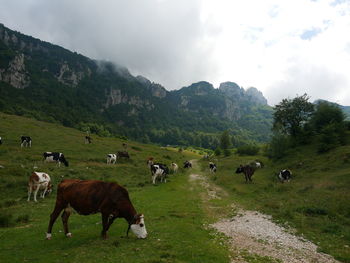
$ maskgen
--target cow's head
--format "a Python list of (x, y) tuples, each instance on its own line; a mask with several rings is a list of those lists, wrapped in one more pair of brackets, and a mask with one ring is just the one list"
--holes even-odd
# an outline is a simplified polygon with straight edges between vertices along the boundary
[(241, 165), (237, 168), (236, 173), (239, 174), (237, 173), (242, 173), (243, 171), (243, 166)]
[(129, 229), (138, 237), (136, 238), (141, 238), (143, 239), (147, 237), (147, 232), (144, 220), (144, 215), (142, 214), (136, 214), (133, 221), (131, 224), (130, 223), (127, 233), (128, 236)]
[(53, 189), (53, 183), (52, 185), (50, 181), (48, 184), (46, 195), (51, 193)]
[(67, 168), (69, 165), (69, 163), (68, 162), (63, 155), (60, 157), (60, 162), (62, 162)]

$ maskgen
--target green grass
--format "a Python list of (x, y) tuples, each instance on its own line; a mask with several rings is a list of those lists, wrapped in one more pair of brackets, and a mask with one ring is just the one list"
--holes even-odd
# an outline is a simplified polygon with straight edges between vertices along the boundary
[[(296, 228), (298, 233), (308, 238), (318, 245), (321, 251), (332, 255), (342, 262), (350, 262), (350, 164), (349, 160), (350, 146), (342, 146), (326, 154), (317, 154), (315, 146), (305, 146), (291, 151), (284, 159), (274, 163), (261, 156), (241, 156), (235, 155), (214, 160), (218, 165), (218, 171), (216, 175), (209, 175), (207, 166), (208, 160), (201, 160), (202, 171), (207, 173), (213, 181), (227, 190), (237, 203), (247, 209), (258, 210), (273, 216), (274, 220), (282, 224), (286, 224)], [(234, 174), (239, 164), (244, 164), (256, 159), (263, 160), (265, 167), (256, 171), (253, 176), (253, 184), (245, 184), (244, 174)], [(293, 175), (291, 182), (282, 184), (277, 179), (275, 173), (286, 168), (292, 169)]]
[[(205, 214), (200, 197), (200, 188), (189, 189), (186, 171), (180, 168), (179, 173), (170, 177), (167, 184), (152, 185), (150, 173), (146, 165), (147, 158), (153, 156), (157, 161), (169, 164), (175, 162), (181, 165), (185, 159), (199, 158), (195, 153), (184, 151), (179, 153), (177, 149), (160, 148), (156, 146), (145, 145), (128, 141), (128, 149), (132, 160), (123, 160), (114, 165), (106, 165), (106, 154), (121, 150), (123, 141), (113, 138), (104, 138), (93, 136), (93, 144), (84, 144), (84, 134), (76, 130), (20, 117), (0, 114), (0, 135), (3, 139), (3, 143), (0, 147), (0, 164), (5, 168), (0, 168), (0, 262), (143, 262), (229, 262), (229, 251), (202, 226), (213, 220), (210, 216)], [(97, 179), (117, 182), (127, 188), (131, 199), (137, 211), (145, 214), (145, 221), (149, 236), (144, 240), (138, 240), (132, 234), (126, 239), (127, 222), (123, 219), (116, 220), (109, 230), (109, 240), (101, 240), (100, 233), (102, 228), (100, 215), (81, 216), (74, 213), (70, 218), (69, 223), (73, 238), (66, 238), (62, 232), (62, 222), (58, 217), (53, 229), (53, 237), (51, 241), (44, 240), (50, 215), (55, 203), (56, 190), (43, 200), (39, 197), (37, 203), (26, 201), (27, 195), (26, 184), (34, 166), (38, 166), (37, 171), (48, 172), (55, 186), (64, 178)], [(59, 151), (65, 154), (71, 166), (58, 168), (55, 164), (42, 163), (42, 153), (46, 151)], [(33, 148), (20, 148), (20, 135), (30, 135), (33, 140)]]
[[(214, 160), (219, 167), (216, 175), (209, 174), (207, 161), (201, 160), (201, 171), (194, 168), (193, 172), (206, 174), (217, 184), (227, 190), (229, 196), (204, 202), (200, 198), (204, 190), (199, 187), (190, 186), (188, 180), (188, 172), (180, 168), (179, 174), (170, 177), (167, 184), (152, 185), (150, 173), (145, 162), (151, 155), (157, 161), (169, 164), (174, 161), (181, 166), (184, 160), (200, 158), (193, 150), (180, 152), (176, 149), (146, 145), (128, 141), (128, 149), (132, 160), (123, 160), (114, 165), (106, 165), (106, 154), (122, 150), (123, 140), (93, 136), (93, 144), (84, 144), (84, 133), (57, 125), (0, 113), (0, 136), (4, 139), (0, 149), (0, 182), (0, 262), (143, 262), (230, 262), (229, 253), (225, 237), (213, 233), (205, 227), (221, 217), (230, 217), (234, 215), (230, 203), (235, 203), (247, 209), (255, 209), (272, 215), (275, 221), (295, 227), (299, 233), (319, 245), (321, 251), (332, 255), (343, 262), (350, 262), (350, 190), (350, 146), (340, 147), (326, 154), (318, 155), (315, 148), (310, 146), (294, 150), (283, 160), (273, 163), (260, 156), (231, 156)], [(149, 236), (144, 240), (138, 240), (131, 234), (129, 238), (125, 238), (127, 223), (122, 219), (116, 220), (110, 229), (108, 241), (100, 239), (101, 225), (100, 215), (81, 216), (76, 214), (71, 215), (69, 223), (73, 238), (65, 238), (60, 217), (56, 222), (53, 229), (53, 238), (50, 242), (45, 239), (49, 216), (54, 206), (56, 191), (43, 200), (39, 198), (37, 203), (27, 201), (27, 181), (35, 165), (39, 168), (35, 170), (46, 172), (50, 175), (55, 186), (64, 178), (97, 179), (117, 182), (128, 189), (131, 199), (137, 211), (145, 214), (145, 221)], [(243, 174), (234, 174), (237, 166), (259, 158), (266, 165), (254, 174), (252, 184), (245, 184)], [(55, 164), (42, 163), (42, 153), (46, 151), (62, 151), (70, 163), (69, 167), (58, 168)], [(275, 259), (252, 254), (242, 251), (233, 251), (230, 256), (239, 255), (249, 262), (275, 262)], [(290, 168), (293, 173), (292, 182), (283, 184), (279, 183), (274, 173), (284, 168)], [(33, 148), (20, 148), (20, 135), (30, 135), (33, 140)]]

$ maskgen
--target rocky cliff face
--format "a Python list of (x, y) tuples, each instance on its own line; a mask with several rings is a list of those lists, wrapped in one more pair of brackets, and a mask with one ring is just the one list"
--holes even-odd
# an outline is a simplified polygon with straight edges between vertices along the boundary
[[(20, 108), (20, 114), (26, 113), (61, 122), (68, 126), (74, 126), (78, 123), (85, 122), (104, 123), (118, 132), (122, 130), (125, 135), (139, 138), (148, 134), (154, 143), (162, 132), (176, 128), (183, 131), (190, 132), (218, 133), (225, 129), (236, 129), (239, 124), (243, 134), (245, 129), (259, 130), (259, 134), (253, 135), (262, 140), (267, 138), (270, 127), (269, 123), (261, 120), (271, 119), (269, 113), (257, 112), (257, 108), (266, 105), (266, 101), (261, 92), (254, 88), (245, 90), (233, 82), (221, 83), (218, 89), (214, 88), (212, 84), (202, 81), (174, 91), (168, 91), (161, 85), (153, 82), (142, 76), (134, 77), (127, 68), (104, 61), (94, 61), (88, 58), (60, 47), (11, 30), (0, 24), (0, 91), (2, 95), (0, 99), (0, 109), (17, 114)], [(255, 126), (253, 122), (259, 123), (265, 127)], [(261, 136), (262, 127), (266, 132)], [(240, 123), (243, 119), (247, 123)], [(249, 136), (253, 133), (248, 132)]]
[(24, 56), (25, 55), (20, 53), (15, 56), (9, 63), (8, 67), (2, 68), (0, 68), (0, 81), (3, 81), (9, 84), (15, 88), (22, 89), (28, 86), (30, 83), (29, 75), (26, 69), (24, 61), (25, 60)]

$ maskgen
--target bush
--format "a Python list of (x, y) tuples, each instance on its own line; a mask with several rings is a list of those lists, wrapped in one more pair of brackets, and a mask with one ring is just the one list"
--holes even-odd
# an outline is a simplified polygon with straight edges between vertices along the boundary
[(13, 224), (12, 221), (12, 214), (2, 213), (0, 215), (0, 227), (9, 227)]
[(23, 215), (21, 215), (17, 217), (16, 222), (19, 223), (28, 223), (29, 221), (29, 215), (27, 214)]
[(285, 156), (285, 155), (287, 151), (291, 146), (291, 142), (289, 137), (285, 135), (279, 133), (275, 133), (271, 140), (271, 141), (266, 150), (267, 156), (272, 159), (279, 159)]
[(227, 149), (224, 149), (223, 152), (224, 152), (224, 156), (227, 157), (231, 155), (231, 150)]
[(131, 148), (137, 151), (142, 151), (142, 149), (141, 148), (136, 146), (132, 146)]
[(340, 131), (339, 125), (335, 124), (329, 124), (322, 129), (318, 137), (318, 142), (319, 144), (317, 148), (318, 152), (321, 153), (326, 152), (340, 145), (342, 141), (342, 137), (340, 133), (339, 135), (339, 129)]
[(246, 146), (242, 146), (238, 147), (237, 152), (238, 154), (243, 155), (254, 155), (258, 154), (259, 150), (259, 147), (256, 145), (244, 145)]
[(216, 148), (214, 152), (214, 153), (216, 156), (220, 156), (221, 154), (221, 149), (220, 148)]

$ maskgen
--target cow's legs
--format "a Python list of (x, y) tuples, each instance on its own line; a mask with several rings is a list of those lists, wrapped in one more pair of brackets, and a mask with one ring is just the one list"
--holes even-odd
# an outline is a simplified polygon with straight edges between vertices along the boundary
[(48, 188), (47, 185), (41, 195), (41, 198), (44, 198)]
[(64, 230), (64, 232), (67, 237), (71, 237), (73, 235), (69, 232), (68, 227), (68, 221), (69, 217), (71, 214), (71, 212), (69, 208), (66, 208), (62, 214), (61, 216), (63, 224)]
[(61, 212), (65, 207), (62, 205), (56, 202), (56, 204), (53, 212), (51, 213), (50, 218), (49, 224), (48, 226), (48, 230), (46, 236), (47, 239), (51, 239), (51, 234), (53, 225), (55, 222), (57, 218)]
[(30, 201), (30, 197), (32, 192), (32, 187), (30, 186), (28, 186), (28, 197), (27, 201)]
[(103, 229), (101, 233), (103, 239), (107, 239), (107, 232), (111, 224), (112, 224), (116, 217), (112, 215), (110, 216), (107, 214), (102, 214), (102, 217)]
[(38, 184), (35, 190), (34, 195), (34, 201), (37, 202), (37, 194), (39, 190), (40, 186), (40, 184)]

